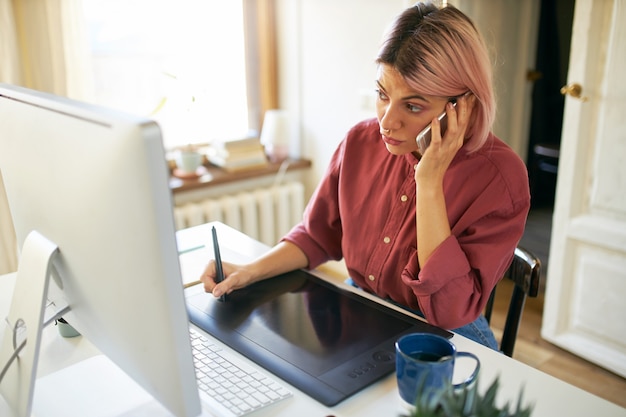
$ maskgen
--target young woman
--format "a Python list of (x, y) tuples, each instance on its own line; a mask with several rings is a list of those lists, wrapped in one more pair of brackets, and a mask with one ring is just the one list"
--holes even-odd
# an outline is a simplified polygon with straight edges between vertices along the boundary
[[(520, 158), (504, 143), (490, 132), (495, 113), (490, 60), (482, 38), (468, 17), (454, 7), (439, 8), (429, 3), (419, 3), (399, 15), (384, 39), (376, 61), (377, 118), (359, 123), (350, 130), (335, 152), (325, 174), (305, 210), (303, 221), (295, 227), (268, 253), (248, 265), (224, 264), (226, 279), (216, 286), (214, 262), (209, 263), (202, 277), (205, 289), (217, 296), (297, 268), (313, 268), (329, 260), (344, 259), (354, 285), (420, 314), (431, 323), (454, 331), (497, 350), (495, 338), (481, 313), (492, 290), (507, 268), (523, 231), (530, 204), (527, 170)], [(421, 155), (416, 142), (416, 135), (431, 125), (431, 144)], [(444, 111), (448, 127), (444, 131), (438, 117)]]

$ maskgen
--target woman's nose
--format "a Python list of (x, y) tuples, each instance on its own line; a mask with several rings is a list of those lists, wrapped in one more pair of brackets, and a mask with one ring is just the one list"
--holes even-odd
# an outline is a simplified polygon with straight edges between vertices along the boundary
[(393, 130), (397, 129), (401, 123), (396, 111), (393, 106), (387, 105), (383, 110), (380, 115), (379, 120), (381, 127), (388, 130)]

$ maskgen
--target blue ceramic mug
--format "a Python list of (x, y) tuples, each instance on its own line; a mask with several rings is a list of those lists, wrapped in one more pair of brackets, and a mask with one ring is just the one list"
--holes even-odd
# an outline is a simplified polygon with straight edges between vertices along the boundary
[[(469, 352), (457, 352), (455, 345), (445, 338), (434, 334), (424, 333), (412, 333), (400, 337), (396, 343), (396, 370), (398, 387), (401, 398), (410, 405), (415, 405), (418, 394), (430, 396), (448, 386), (460, 388), (473, 382), (476, 378), (480, 369), (480, 362), (477, 356)], [(470, 376), (463, 382), (456, 384), (452, 384), (455, 359), (460, 357), (468, 357), (476, 361), (476, 365)]]

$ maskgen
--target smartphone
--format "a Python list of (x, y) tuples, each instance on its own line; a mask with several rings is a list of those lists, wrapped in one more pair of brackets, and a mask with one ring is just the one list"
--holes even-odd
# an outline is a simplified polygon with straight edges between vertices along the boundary
[[(431, 140), (431, 128), (432, 122), (418, 134), (416, 138), (418, 149), (421, 155), (423, 155), (430, 144)], [(440, 123), (440, 129), (442, 138), (447, 127), (447, 114), (445, 110), (437, 117)], [(455, 99), (452, 103), (455, 108), (457, 103)]]

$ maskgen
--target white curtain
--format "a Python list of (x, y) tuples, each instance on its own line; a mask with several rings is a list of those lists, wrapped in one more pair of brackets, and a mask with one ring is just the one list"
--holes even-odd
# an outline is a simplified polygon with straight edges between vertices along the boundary
[[(0, 82), (19, 85), (37, 90), (48, 92), (77, 99), (88, 99), (90, 95), (91, 78), (87, 56), (87, 38), (83, 20), (81, 0), (0, 0)], [(11, 272), (17, 270), (17, 244), (3, 184), (0, 176), (0, 274)]]

